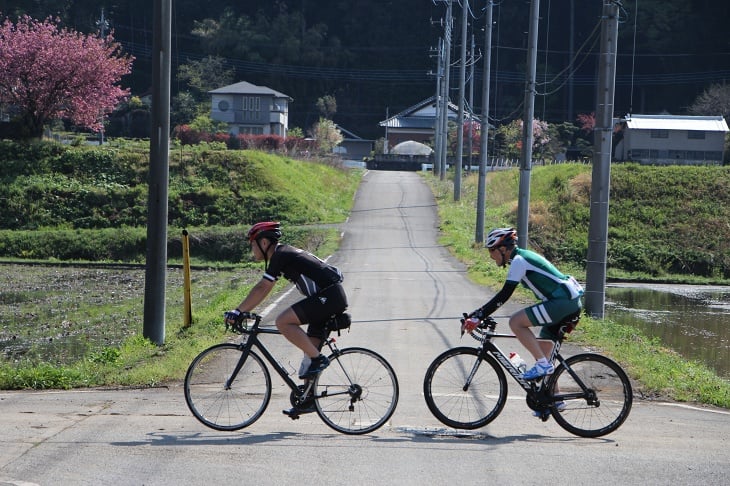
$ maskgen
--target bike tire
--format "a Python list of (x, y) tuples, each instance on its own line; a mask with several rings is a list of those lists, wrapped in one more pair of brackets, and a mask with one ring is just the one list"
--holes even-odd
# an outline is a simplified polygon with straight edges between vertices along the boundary
[[(478, 348), (458, 347), (446, 351), (440, 355), (431, 363), (424, 378), (423, 391), (426, 403), (432, 414), (445, 425), (458, 429), (475, 429), (485, 426), (500, 414), (507, 400), (507, 383), (505, 375), (498, 363), (490, 354), (480, 359)], [(474, 374), (467, 388), (467, 380), (474, 370)]]
[(368, 349), (354, 347), (343, 349), (329, 357), (331, 364), (315, 377), (314, 389), (314, 400), (317, 413), (324, 423), (333, 429), (344, 434), (355, 435), (370, 433), (384, 425), (395, 412), (399, 396), (399, 384), (393, 368), (382, 356)]
[(251, 350), (232, 384), (227, 388), (226, 384), (242, 357), (242, 351), (238, 345), (231, 343), (225, 343), (212, 346), (199, 354), (192, 362), (187, 371), (184, 384), (184, 392), (187, 405), (195, 417), (203, 424), (216, 430), (225, 431), (239, 430), (252, 424), (263, 414), (270, 400), (272, 391), (270, 374), (261, 358)]
[(588, 397), (564, 365), (560, 364), (549, 379), (546, 385), (555, 402), (563, 401), (566, 407), (559, 412), (555, 406), (551, 407), (552, 416), (561, 427), (572, 434), (583, 437), (598, 437), (611, 433), (620, 427), (629, 415), (633, 399), (631, 383), (627, 375), (617, 363), (605, 356), (588, 353), (568, 357), (565, 361), (569, 367), (590, 391)]

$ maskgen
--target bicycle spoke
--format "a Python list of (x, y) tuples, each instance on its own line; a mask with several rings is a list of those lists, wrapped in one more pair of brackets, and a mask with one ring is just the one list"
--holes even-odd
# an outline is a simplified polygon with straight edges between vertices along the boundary
[(380, 356), (372, 351), (361, 348), (349, 348), (340, 351), (339, 355), (331, 357), (331, 364), (317, 377), (315, 399), (318, 414), (327, 425), (340, 432), (348, 434), (362, 434), (371, 432), (382, 426), (393, 415), (398, 399), (398, 384), (394, 372), (388, 363)]
[(258, 419), (264, 411), (269, 401), (271, 393), (270, 377), (262, 361), (255, 353), (251, 352), (230, 387), (225, 386), (233, 371), (237, 367), (242, 355), (236, 344), (220, 344), (212, 347), (202, 352), (191, 364), (185, 379), (185, 395), (188, 406), (195, 417), (205, 425), (218, 430), (235, 430), (248, 426)]
[(558, 424), (571, 433), (585, 437), (598, 437), (614, 431), (628, 418), (632, 403), (632, 391), (629, 379), (618, 364), (603, 356), (592, 354), (582, 354), (567, 358), (566, 363), (574, 373), (575, 377), (562, 365), (558, 367), (547, 385), (553, 390), (554, 401), (563, 401), (566, 407), (561, 411), (553, 411), (553, 416)]
[(474, 429), (484, 426), (498, 416), (506, 402), (507, 392), (505, 376), (494, 359), (489, 356), (484, 360), (478, 359), (478, 350), (464, 347), (448, 350), (434, 360), (427, 371), (424, 381), (424, 396), (429, 409), (439, 421), (451, 427), (463, 429)]

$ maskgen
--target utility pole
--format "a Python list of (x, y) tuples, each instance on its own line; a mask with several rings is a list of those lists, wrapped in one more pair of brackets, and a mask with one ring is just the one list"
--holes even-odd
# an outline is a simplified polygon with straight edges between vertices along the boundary
[[(105, 12), (102, 6), (101, 11), (100, 19), (96, 23), (99, 29), (99, 33), (100, 39), (104, 40), (106, 37), (106, 31), (109, 26), (109, 24), (105, 17)], [(104, 145), (104, 120), (105, 116), (103, 111), (100, 116), (101, 120), (101, 126), (99, 134), (100, 136), (99, 141), (100, 145)]]
[(528, 35), (528, 52), (525, 95), (524, 102), (525, 108), (523, 120), (522, 153), (518, 201), (518, 245), (522, 248), (527, 248), (528, 242), (530, 187), (532, 160), (534, 106), (536, 86), (536, 74), (537, 52), (539, 9), (539, 0), (531, 0), (530, 17), (530, 23)]
[(486, 171), (488, 159), (487, 151), (488, 147), (489, 113), (491, 65), (492, 32), (493, 16), (493, 4), (492, 0), (487, 0), (487, 5), (485, 33), (482, 97), (482, 110), (479, 171), (477, 202), (477, 214), (475, 238), (475, 242), (483, 245), (485, 236), (486, 175)]
[(597, 318), (604, 318), (605, 303), (605, 285), (607, 250), (611, 159), (616, 66), (619, 6), (615, 0), (604, 0), (603, 5), (600, 64), (599, 69), (599, 83), (597, 97), (596, 122), (594, 130), (594, 149), (591, 192), (591, 200), (589, 230), (589, 243), (587, 255), (585, 303), (587, 314)]
[(451, 49), (451, 41), (453, 22), (453, 7), (452, 0), (447, 0), (447, 11), (444, 29), (445, 44), (444, 49), (445, 53), (443, 66), (444, 66), (443, 92), (444, 94), (441, 132), (442, 142), (442, 155), (441, 160), (442, 166), (440, 172), (440, 180), (444, 180), (446, 175), (446, 170), (448, 159), (448, 132), (450, 79)]
[(171, 52), (171, 0), (154, 0), (153, 52), (151, 134), (150, 141), (150, 171), (149, 180), (146, 263), (143, 336), (158, 345), (164, 344), (165, 334), (165, 295), (167, 256), (167, 236), (169, 160)]
[(474, 120), (473, 116), (474, 112), (474, 97), (475, 49), (475, 43), (474, 34), (473, 31), (471, 36), (470, 59), (469, 94), (469, 104), (468, 102), (469, 110), (469, 135), (467, 148), (468, 156), (468, 162), (467, 162), (469, 169), (471, 169), (473, 152), (473, 138)]
[(434, 127), (434, 157), (433, 172), (434, 176), (439, 176), (441, 167), (441, 147), (442, 141), (440, 135), (441, 119), (443, 107), (442, 105), (443, 63), (443, 39), (440, 37), (437, 52), (437, 64), (436, 81), (437, 79), (436, 89)]
[(461, 186), (463, 162), (464, 120), (465, 79), (466, 65), (467, 22), (468, 18), (468, 0), (463, 0), (462, 12), (461, 39), (461, 54), (458, 107), (459, 107), (457, 127), (457, 146), (456, 163), (454, 183), (454, 201), (459, 201), (461, 196)]

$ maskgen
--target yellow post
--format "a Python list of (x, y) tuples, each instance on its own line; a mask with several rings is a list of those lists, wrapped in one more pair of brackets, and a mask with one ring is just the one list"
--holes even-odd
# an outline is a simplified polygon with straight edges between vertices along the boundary
[(189, 249), (188, 234), (187, 230), (183, 230), (182, 244), (183, 260), (184, 284), (184, 328), (188, 328), (192, 323), (191, 298), (191, 281), (190, 270)]

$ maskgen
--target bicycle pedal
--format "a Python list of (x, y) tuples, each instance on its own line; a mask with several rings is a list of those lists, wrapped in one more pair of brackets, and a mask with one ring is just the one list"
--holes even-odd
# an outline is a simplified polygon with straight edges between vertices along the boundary
[(289, 409), (291, 410), (284, 410), (281, 412), (285, 415), (286, 415), (292, 419), (292, 420), (296, 420), (300, 418), (300, 415), (298, 411), (293, 409)]

